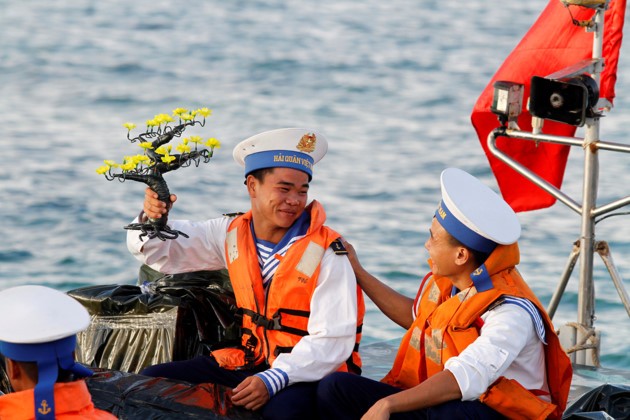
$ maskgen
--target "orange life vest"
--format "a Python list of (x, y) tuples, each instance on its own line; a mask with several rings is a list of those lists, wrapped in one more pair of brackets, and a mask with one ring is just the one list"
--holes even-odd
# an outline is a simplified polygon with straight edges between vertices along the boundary
[(545, 355), (547, 380), (552, 404), (544, 402), (536, 396), (537, 391), (528, 391), (515, 381), (502, 378), (490, 387), (480, 400), (498, 411), (515, 418), (560, 418), (566, 406), (572, 374), (571, 362), (561, 346), (550, 319), (541, 304), (515, 268), (519, 261), (518, 245), (498, 246), (485, 263), (472, 276), (475, 285), (451, 297), (452, 283), (448, 278), (433, 275), (422, 294), (417, 317), (403, 338), (392, 369), (382, 381), (406, 389), (417, 385), (433, 375), (444, 370), (444, 363), (450, 358), (459, 354), (479, 336), (478, 318), (494, 303), (504, 295), (525, 298), (532, 302), (538, 309), (545, 325), (546, 336)]
[[(325, 252), (340, 236), (337, 232), (325, 226), (325, 213), (322, 206), (314, 200), (305, 210), (310, 212), (311, 223), (305, 236), (293, 243), (280, 262), (266, 293), (263, 287), (263, 282), (250, 225), (252, 221), (251, 211), (234, 219), (228, 228), (226, 243), (226, 255), (227, 265), (239, 312), (242, 316), (241, 349), (223, 349), (215, 350), (211, 353), (221, 366), (229, 369), (250, 368), (264, 362), (270, 365), (280, 353), (290, 352), (302, 337), (308, 334), (307, 327), (310, 314), (310, 302), (317, 283), (321, 262)], [(338, 370), (360, 373), (361, 361), (358, 352), (365, 309), (362, 292), (357, 284), (357, 295), (358, 315), (355, 347), (349, 359)], [(345, 253), (342, 247), (336, 252)]]
[[(54, 388), (55, 410), (55, 419), (64, 420), (77, 419), (108, 420), (117, 418), (109, 412), (97, 409), (94, 406), (86, 384), (82, 379), (74, 382), (62, 383), (55, 383)], [(12, 393), (0, 397), (0, 419), (19, 419), (24, 420), (35, 419), (34, 389), (30, 389)], [(50, 407), (42, 403), (42, 406), (36, 408), (44, 414)]]

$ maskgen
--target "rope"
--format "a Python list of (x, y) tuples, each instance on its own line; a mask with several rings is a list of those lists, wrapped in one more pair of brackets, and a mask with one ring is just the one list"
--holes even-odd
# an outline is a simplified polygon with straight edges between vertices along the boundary
[(600, 341), (597, 336), (594, 328), (588, 328), (581, 324), (573, 322), (565, 324), (572, 327), (579, 331), (578, 336), (582, 337), (581, 341), (566, 350), (567, 355), (578, 351), (592, 349), (592, 365), (598, 367), (600, 366), (600, 362), (598, 352)]

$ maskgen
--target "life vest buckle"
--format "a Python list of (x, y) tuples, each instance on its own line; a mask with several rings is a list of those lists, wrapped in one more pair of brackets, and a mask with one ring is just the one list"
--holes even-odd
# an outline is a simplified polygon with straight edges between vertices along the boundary
[(279, 315), (270, 319), (263, 316), (260, 316), (253, 320), (255, 324), (264, 328), (268, 330), (281, 330), (281, 318)]

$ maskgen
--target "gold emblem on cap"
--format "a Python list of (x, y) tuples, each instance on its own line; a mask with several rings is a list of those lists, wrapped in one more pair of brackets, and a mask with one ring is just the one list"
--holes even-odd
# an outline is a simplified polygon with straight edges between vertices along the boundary
[(316, 135), (313, 133), (304, 134), (296, 146), (299, 151), (309, 153), (313, 152), (315, 150), (316, 142)]

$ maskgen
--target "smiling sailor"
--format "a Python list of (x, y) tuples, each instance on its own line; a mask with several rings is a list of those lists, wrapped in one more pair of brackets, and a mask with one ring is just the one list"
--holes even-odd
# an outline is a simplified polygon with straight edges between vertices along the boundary
[(28, 285), (6, 289), (0, 292), (0, 317), (3, 321), (0, 325), (0, 354), (4, 355), (7, 374), (14, 392), (0, 397), (0, 419), (36, 419), (40, 420), (72, 418), (99, 419), (115, 419), (116, 417), (107, 412), (95, 409), (85, 382), (73, 378), (91, 376), (93, 372), (74, 361), (74, 352), (76, 344), (76, 333), (89, 327), (90, 317), (87, 311), (79, 302), (62, 292), (43, 286)]
[[(148, 376), (165, 377), (196, 383), (215, 383), (233, 388), (232, 403), (253, 410), (260, 410), (264, 419), (309, 419), (318, 417), (315, 396), (317, 383), (322, 377), (337, 370), (359, 372), (361, 364), (358, 352), (364, 308), (362, 295), (347, 257), (339, 241), (340, 234), (327, 226), (324, 207), (315, 200), (308, 202), (309, 185), (313, 176), (313, 167), (326, 153), (329, 144), (321, 131), (305, 128), (283, 128), (259, 133), (238, 143), (233, 150), (234, 160), (244, 168), (245, 184), (251, 207), (248, 212), (202, 221), (172, 220), (172, 227), (189, 235), (164, 242), (154, 238), (142, 242), (138, 231), (128, 231), (128, 247), (136, 258), (160, 272), (169, 274), (202, 270), (218, 270), (227, 268), (241, 318), (241, 341), (236, 348), (213, 349), (211, 353), (193, 359), (150, 366), (140, 373)], [(157, 195), (149, 190), (145, 194), (144, 213), (152, 219), (166, 214), (166, 205), (157, 200)]]
[(460, 169), (450, 168), (441, 173), (442, 198), (434, 215), (426, 243), (431, 271), (421, 283), (415, 300), (403, 296), (368, 273), (361, 265), (352, 246), (346, 245), (359, 283), (365, 292), (388, 317), (407, 329), (391, 370), (381, 382), (336, 373), (321, 381), (317, 393), (322, 418), (360, 418), (367, 412), (366, 418), (385, 418), (394, 413), (406, 413), (411, 418), (480, 418), (489, 419), (512, 418), (527, 419), (560, 418), (566, 405), (572, 373), (570, 361), (561, 346), (549, 317), (516, 268), (519, 261), (518, 240), (521, 230), (517, 217), (504, 200), (476, 178)]

